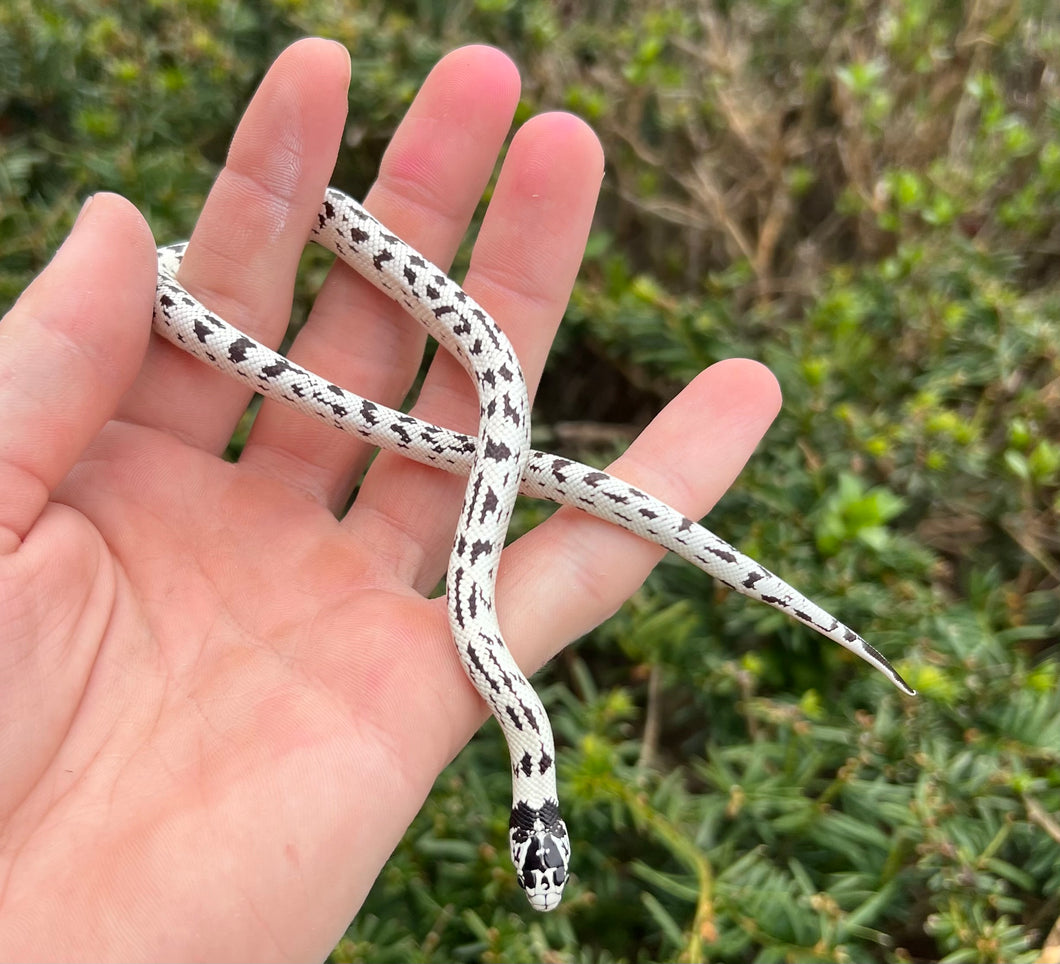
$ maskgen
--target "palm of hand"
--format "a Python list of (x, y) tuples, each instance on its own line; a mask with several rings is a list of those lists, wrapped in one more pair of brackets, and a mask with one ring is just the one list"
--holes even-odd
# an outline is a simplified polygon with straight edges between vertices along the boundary
[[(37, 881), (59, 881), (70, 861), (94, 851), (71, 883), (70, 902), (113, 900), (126, 910), (153, 897), (133, 868), (149, 862), (155, 875), (167, 874), (174, 852), (199, 853), (190, 918), (205, 921), (211, 909), (245, 913), (273, 903), (267, 896), (307, 859), (382, 864), (450, 752), (441, 727), (423, 726), (425, 717), (445, 712), (439, 685), (466, 687), (448, 655), (444, 609), (379, 570), (327, 510), (298, 493), (145, 428), (112, 424), (94, 448), (107, 454), (78, 465), (30, 538), (21, 554), (31, 592), (4, 601), (12, 623), (27, 630), (8, 651), (22, 655), (0, 681), (9, 746), (0, 811), (11, 815), (4, 830), (21, 844), (7, 876), (13, 895)], [(308, 815), (330, 810), (356, 842), (342, 853), (321, 853), (307, 835)], [(241, 893), (223, 871), (239, 845), (260, 856), (260, 901)], [(361, 832), (386, 817), (390, 832)], [(347, 908), (365, 895), (346, 892)]]

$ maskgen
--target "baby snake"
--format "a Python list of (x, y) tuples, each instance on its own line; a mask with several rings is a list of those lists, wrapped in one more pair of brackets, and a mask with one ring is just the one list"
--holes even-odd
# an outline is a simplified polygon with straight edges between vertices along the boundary
[(446, 588), (450, 627), (465, 671), (501, 726), (510, 751), (514, 795), (509, 828), (511, 854), (519, 882), (535, 909), (546, 911), (558, 906), (568, 874), (571, 843), (559, 809), (553, 737), (544, 706), (510, 654), (496, 622), (494, 591), (498, 564), (517, 492), (575, 507), (620, 526), (681, 556), (735, 591), (765, 603), (803, 623), (877, 667), (905, 694), (915, 693), (884, 657), (861, 637), (761, 565), (671, 507), (608, 474), (573, 461), (529, 449), (530, 408), (524, 378), (511, 345), (489, 315), (443, 272), (390, 232), (353, 199), (329, 187), (311, 236), (411, 313), (438, 342), (457, 357), (475, 381), (481, 414), (477, 438), (430, 424), (361, 397), (295, 365), (225, 322), (185, 291), (175, 279), (187, 244), (159, 248), (159, 273), (153, 323), (156, 333), (222, 372), (240, 378), (264, 396), (321, 419), (368, 442), (425, 464), (469, 477), (448, 568)]

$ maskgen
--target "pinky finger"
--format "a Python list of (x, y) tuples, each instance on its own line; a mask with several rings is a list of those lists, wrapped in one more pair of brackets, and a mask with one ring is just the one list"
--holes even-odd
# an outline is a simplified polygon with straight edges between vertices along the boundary
[[(607, 619), (641, 584), (666, 551), (627, 531), (566, 506), (503, 552), (498, 584), (498, 609), (504, 634), (519, 664), (530, 673), (572, 640)], [(692, 518), (702, 517), (729, 488), (779, 409), (780, 395), (775, 377), (759, 363), (736, 359), (717, 364), (701, 374), (658, 416), (608, 472), (667, 503)]]
[(0, 555), (16, 550), (32, 527), (56, 487), (109, 418), (138, 371), (149, 337), (157, 264), (150, 232), (140, 215), (126, 200), (113, 195), (97, 195), (86, 205), (65, 244), (0, 322)]

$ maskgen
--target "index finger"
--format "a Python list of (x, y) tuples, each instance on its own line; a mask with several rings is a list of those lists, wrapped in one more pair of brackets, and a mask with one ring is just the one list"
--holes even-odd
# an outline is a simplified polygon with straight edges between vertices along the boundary
[[(282, 52), (261, 82), (236, 131), (225, 165), (212, 189), (194, 231), (177, 278), (185, 288), (236, 327), (272, 346), (279, 343), (287, 327), (297, 265), (335, 163), (346, 114), (350, 64), (346, 50), (334, 42), (314, 38), (297, 42)], [(251, 396), (247, 386), (215, 371), (158, 338), (150, 347), (142, 376), (123, 404), (122, 415), (132, 421), (171, 433), (207, 451), (222, 452)]]

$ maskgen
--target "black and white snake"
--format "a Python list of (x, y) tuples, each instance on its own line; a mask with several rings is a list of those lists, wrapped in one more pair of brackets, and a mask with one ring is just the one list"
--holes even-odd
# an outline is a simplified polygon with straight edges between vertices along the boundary
[(553, 736), (545, 710), (502, 639), (495, 612), (494, 589), (499, 560), (517, 492), (577, 507), (671, 550), (737, 592), (769, 604), (852, 651), (884, 673), (903, 693), (914, 693), (884, 657), (858, 635), (764, 567), (669, 506), (606, 473), (569, 460), (529, 449), (530, 407), (521, 368), (508, 341), (489, 315), (442, 271), (388, 231), (355, 201), (335, 189), (328, 189), (312, 236), (411, 313), (473, 376), (480, 402), (480, 424), (477, 439), (444, 429), (364, 399), (301, 368), (237, 330), (189, 295), (176, 280), (185, 244), (159, 248), (159, 273), (153, 329), (171, 342), (223, 372), (245, 380), (255, 391), (411, 459), (469, 477), (446, 578), (449, 622), (465, 671), (500, 723), (510, 751), (514, 795), (508, 835), (519, 882), (535, 909), (546, 911), (557, 907), (567, 878), (571, 844), (558, 804)]

